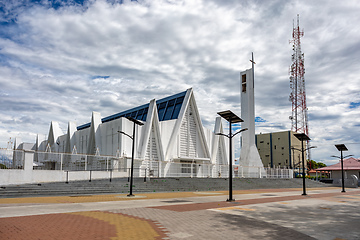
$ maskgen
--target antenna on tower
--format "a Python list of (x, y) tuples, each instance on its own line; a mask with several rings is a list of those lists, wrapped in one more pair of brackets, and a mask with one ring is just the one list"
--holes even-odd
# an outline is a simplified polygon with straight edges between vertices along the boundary
[(13, 147), (13, 142), (11, 138), (11, 136), (9, 140), (7, 143), (7, 148), (5, 149), (12, 149)]
[[(293, 19), (293, 30), (292, 37), (294, 37), (290, 41), (293, 45), (292, 63), (290, 67), (290, 85), (291, 91), (289, 99), (292, 103), (292, 115), (289, 117), (292, 123), (291, 130), (300, 133), (304, 133), (309, 137), (308, 124), (308, 117), (306, 99), (305, 80), (304, 76), (305, 72), (304, 63), (304, 55), (301, 50), (301, 43), (300, 38), (304, 36), (304, 31), (300, 30), (299, 21), (299, 13), (297, 16), (297, 24), (295, 27)], [(310, 160), (310, 151), (308, 156)], [(308, 143), (307, 143), (309, 148), (309, 141)]]

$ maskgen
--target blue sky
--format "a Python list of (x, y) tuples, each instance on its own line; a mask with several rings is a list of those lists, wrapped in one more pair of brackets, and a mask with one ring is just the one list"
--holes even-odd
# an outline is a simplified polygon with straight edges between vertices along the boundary
[(319, 147), (312, 151), (312, 159), (330, 164), (339, 161), (329, 156), (338, 154), (334, 144), (343, 143), (348, 144), (349, 152), (360, 158), (359, 122), (360, 112), (360, 41), (359, 21), (360, 3), (354, 0), (284, 1), (243, 1), (159, 0), (119, 1), (114, 0), (64, 1), (14, 1), (0, 1), (0, 147), (5, 147), (10, 137), (18, 137), (27, 142), (35, 141), (36, 134), (47, 135), (51, 120), (58, 121), (65, 132), (68, 121), (76, 121), (78, 125), (89, 122), (92, 110), (100, 112), (103, 117), (147, 103), (153, 98), (157, 99), (193, 88), (204, 126), (213, 129), (216, 112), (229, 109), (240, 115), (240, 97), (239, 72), (251, 67), (249, 60), (254, 51), (255, 64), (256, 133), (264, 133), (289, 130), (291, 110), (289, 79), (292, 49), (289, 41), (292, 36), (293, 19), (300, 14), (300, 26), (305, 32), (302, 42), (302, 50), (305, 55), (305, 74), (309, 120), (309, 130), (313, 145)]

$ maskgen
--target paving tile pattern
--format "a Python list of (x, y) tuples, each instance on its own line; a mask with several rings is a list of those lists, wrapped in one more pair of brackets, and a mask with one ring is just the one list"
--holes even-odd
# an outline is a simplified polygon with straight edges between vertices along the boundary
[(146, 220), (139, 217), (100, 211), (91, 211), (89, 212), (81, 212), (57, 214), (51, 214), (20, 217), (0, 218), (0, 239), (3, 240), (7, 239), (11, 240), (20, 239), (36, 240), (61, 239), (65, 240), (72, 239), (80, 240), (97, 239), (101, 240), (106, 239), (132, 239), (136, 240), (140, 239), (145, 240), (158, 239), (162, 239), (166, 236), (164, 232), (164, 228), (158, 223), (150, 220)]
[(288, 228), (282, 227), (278, 225), (265, 222), (243, 216), (238, 216), (224, 213), (220, 213), (206, 210), (200, 210), (188, 212), (176, 212), (168, 210), (149, 208), (133, 208), (135, 209), (118, 210), (113, 212), (122, 213), (156, 221), (158, 222), (168, 230), (168, 239), (186, 239), (190, 240), (209, 239), (262, 239), (266, 240), (275, 239), (285, 240), (292, 239), (315, 239), (306, 235)]
[[(206, 197), (206, 193), (173, 193), (145, 194), (146, 199), (142, 198), (136, 199), (122, 198), (117, 195), (112, 195), (71, 197), (14, 199), (0, 203), (0, 210), (17, 206), (21, 207), (25, 210), (32, 205), (35, 209), (39, 208), (39, 215), (0, 218), (0, 239), (75, 239), (137, 239), (144, 240), (148, 239), (177, 240), (187, 239), (191, 240), (232, 239), (259, 239), (264, 240), (281, 239), (316, 239), (325, 240), (344, 239), (351, 240), (360, 239), (359, 227), (360, 221), (359, 213), (360, 191), (356, 190), (343, 193), (331, 190), (315, 190), (307, 196), (302, 196), (290, 190), (278, 190), (274, 189), (265, 191), (245, 191), (237, 192), (239, 200), (232, 202), (227, 202), (219, 199), (226, 199), (224, 192), (218, 192), (219, 200), (214, 201), (212, 197)], [(47, 214), (41, 213), (41, 206), (45, 207), (52, 202), (53, 206), (82, 206), (80, 201), (84, 202), (83, 206), (96, 206), (96, 210), (72, 208), (71, 212), (60, 211), (56, 214), (52, 211)], [(109, 208), (101, 208), (106, 200), (120, 202)], [(123, 206), (125, 200), (130, 200), (128, 207)], [(153, 200), (157, 205), (145, 205)], [(62, 204), (64, 200), (71, 200), (70, 203)], [(207, 195), (213, 196), (214, 192)], [(38, 202), (43, 205), (37, 206)]]
[[(236, 200), (232, 202), (216, 202), (200, 203), (181, 205), (167, 205), (155, 207), (154, 208), (171, 210), (172, 211), (176, 211), (180, 212), (197, 210), (206, 209), (228, 207), (239, 205), (259, 204), (263, 203), (276, 202), (296, 200), (315, 198), (320, 198), (336, 196), (340, 193), (321, 193), (314, 195), (308, 195), (304, 196), (300, 195), (289, 196), (277, 197), (272, 197), (252, 199)], [(344, 195), (342, 196), (357, 194), (356, 192), (347, 192), (342, 194)]]
[(1, 227), (0, 232), (1, 239), (7, 239), (11, 240), (20, 239), (26, 239), (30, 240), (40, 239), (44, 240), (49, 239), (76, 239), (80, 240), (93, 239), (109, 239), (116, 236), (116, 229), (109, 224), (103, 221), (78, 215), (64, 214), (48, 214), (46, 215), (42, 215), (21, 217), (5, 218), (0, 219), (0, 223)]

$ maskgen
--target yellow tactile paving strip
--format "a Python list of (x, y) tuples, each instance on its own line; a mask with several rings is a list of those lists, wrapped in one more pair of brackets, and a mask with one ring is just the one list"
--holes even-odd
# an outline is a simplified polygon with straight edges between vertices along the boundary
[(151, 224), (149, 222), (142, 219), (123, 215), (114, 213), (95, 211), (91, 211), (87, 212), (83, 212), (67, 213), (68, 214), (79, 215), (96, 219), (109, 223), (115, 227), (117, 236), (114, 237), (109, 238), (113, 240), (120, 239), (135, 239), (150, 240), (155, 239), (161, 237)]
[(255, 209), (245, 208), (234, 206), (236, 207), (234, 207), (218, 208), (217, 210), (223, 211), (230, 210), (234, 210), (249, 211), (256, 211)]
[[(120, 201), (134, 200), (147, 199), (159, 199), (188, 197), (209, 196), (214, 196), (214, 193), (218, 193), (217, 195), (223, 194), (224, 195), (228, 194), (228, 191), (216, 191), (212, 192), (200, 192), (201, 194), (194, 192), (174, 192), (152, 193), (134, 193), (137, 198), (126, 197), (126, 194), (115, 194), (93, 195), (85, 195), (63, 196), (39, 197), (10, 198), (0, 198), (0, 204), (16, 204), (37, 203), (41, 204), (50, 203), (76, 203), (97, 202)], [(301, 191), (297, 188), (295, 189), (267, 189), (245, 190), (234, 190), (233, 193), (234, 195), (241, 194), (248, 194), (265, 193), (278, 192)], [(312, 190), (316, 190), (314, 187)]]
[[(171, 193), (148, 193), (144, 194), (144, 193), (135, 194), (136, 197), (126, 197), (126, 194), (118, 194), (96, 195), (60, 196), (48, 197), (36, 197), (14, 198), (6, 198), (0, 199), (0, 204), (9, 204), (32, 203), (76, 203), (97, 202), (120, 201), (150, 199), (174, 198), (185, 197), (192, 197), (199, 196), (198, 194), (191, 192), (173, 192), (175, 193), (169, 192)], [(206, 196), (204, 193), (202, 196)]]

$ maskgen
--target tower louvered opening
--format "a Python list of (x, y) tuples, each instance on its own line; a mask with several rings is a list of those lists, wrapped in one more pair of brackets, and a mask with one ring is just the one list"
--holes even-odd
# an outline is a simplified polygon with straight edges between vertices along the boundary
[(154, 126), (153, 125), (151, 131), (150, 135), (150, 138), (148, 142), (147, 147), (145, 158), (146, 160), (157, 161), (159, 160), (158, 156), (159, 156), (157, 147), (155, 135)]

